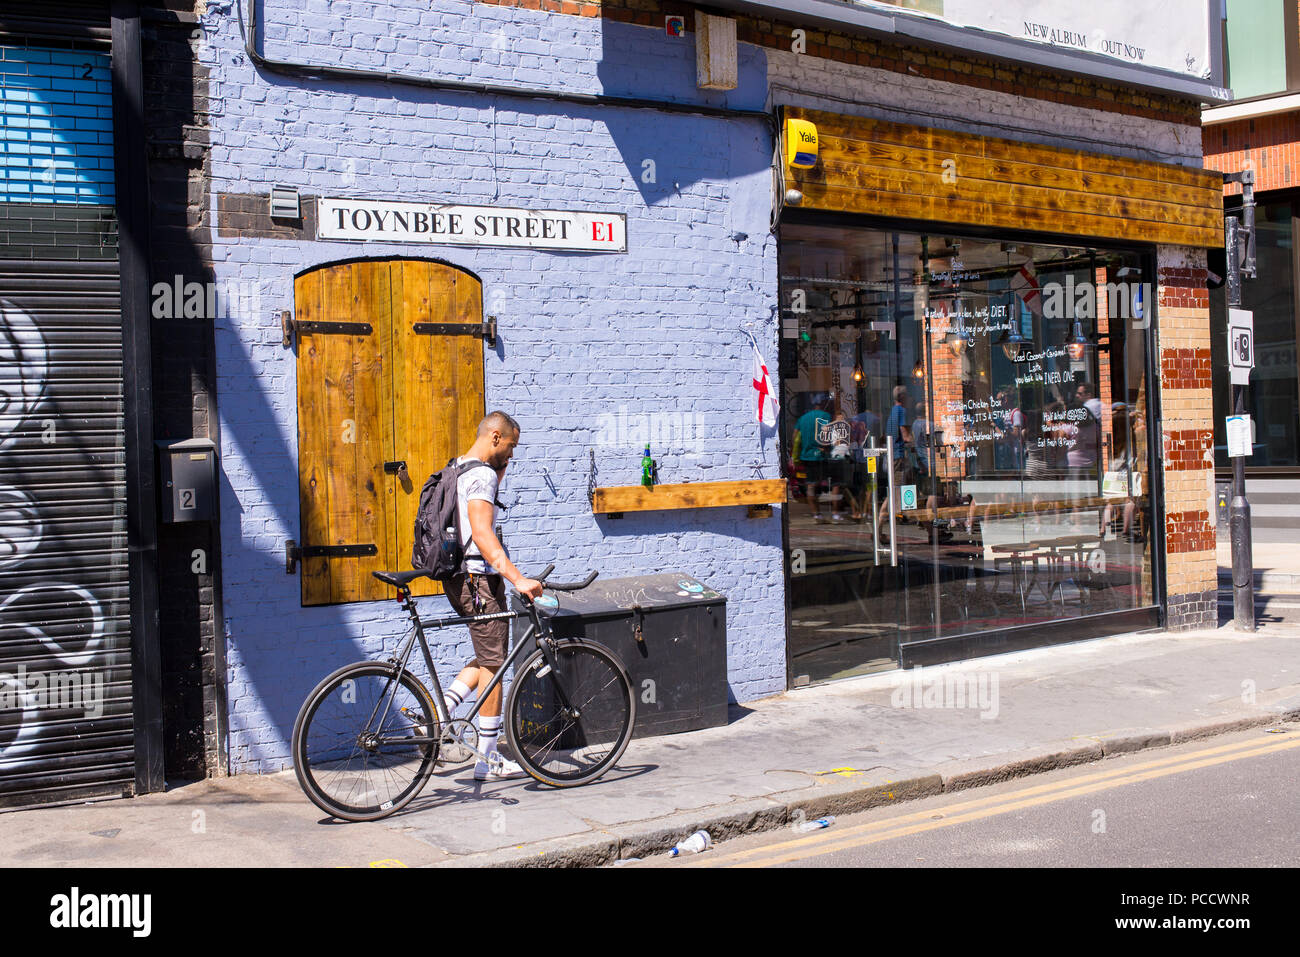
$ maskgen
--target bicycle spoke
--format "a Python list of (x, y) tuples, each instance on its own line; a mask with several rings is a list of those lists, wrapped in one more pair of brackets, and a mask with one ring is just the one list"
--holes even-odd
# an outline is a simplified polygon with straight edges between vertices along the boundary
[(520, 688), (514, 695), (513, 717), (515, 737), (521, 753), (518, 759), (545, 780), (576, 783), (599, 774), (622, 750), (630, 733), (633, 712), (627, 679), (606, 653), (598, 652), (589, 645), (557, 646), (548, 676), (537, 677), (537, 664), (520, 672)]
[(294, 744), (299, 778), (309, 796), (330, 813), (353, 820), (374, 817), (411, 798), (430, 773), (436, 746), (433, 741), (417, 742), (417, 727), (424, 726), (429, 739), (438, 723), (425, 712), (433, 711), (416, 678), (407, 672), (399, 677), (383, 665), (370, 665), (339, 673), (333, 684), (318, 693)]

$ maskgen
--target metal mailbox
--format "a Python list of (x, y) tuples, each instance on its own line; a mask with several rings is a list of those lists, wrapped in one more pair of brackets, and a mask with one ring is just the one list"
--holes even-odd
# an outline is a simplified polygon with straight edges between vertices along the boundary
[(193, 438), (182, 440), (158, 440), (161, 478), (160, 488), (163, 523), (177, 523), (198, 521), (211, 521), (216, 519), (216, 453), (213, 441), (205, 438)]
[[(539, 602), (539, 613), (549, 618), (556, 637), (585, 637), (603, 644), (617, 654), (628, 671), (636, 695), (637, 713), (634, 737), (681, 732), (727, 724), (728, 707), (725, 597), (687, 574), (674, 572), (598, 581), (578, 592), (544, 593)], [(518, 641), (527, 627), (527, 619), (514, 619), (512, 640)]]

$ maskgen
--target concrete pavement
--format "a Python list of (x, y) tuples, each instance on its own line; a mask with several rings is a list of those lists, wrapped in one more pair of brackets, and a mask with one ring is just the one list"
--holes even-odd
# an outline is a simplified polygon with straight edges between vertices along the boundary
[(802, 690), (733, 708), (726, 727), (632, 742), (617, 768), (592, 785), (560, 791), (527, 780), (475, 785), (468, 766), (440, 770), (413, 804), (384, 822), (346, 825), (326, 818), (300, 794), (292, 773), (213, 780), (139, 798), (0, 814), (0, 864), (22, 866), (108, 865), (265, 866), (593, 865), (658, 853), (704, 826), (717, 837), (783, 825), (800, 811), (810, 816), (851, 811), (1243, 728), (1300, 720), (1300, 625), (1270, 620), (1253, 636), (1220, 630), (1126, 635), (900, 673), (880, 674)]
[[(1256, 591), (1264, 593), (1300, 593), (1300, 547), (1289, 543), (1252, 543), (1252, 563), (1254, 571)], [(1217, 545), (1217, 560), (1220, 589), (1231, 588), (1232, 561), (1230, 540), (1224, 531), (1220, 535)]]

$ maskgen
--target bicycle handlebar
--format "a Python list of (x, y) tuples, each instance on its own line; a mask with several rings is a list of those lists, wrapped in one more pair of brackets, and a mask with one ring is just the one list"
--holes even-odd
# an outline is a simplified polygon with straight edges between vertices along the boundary
[[(593, 569), (584, 580), (577, 582), (557, 583), (547, 583), (543, 580), (554, 570), (554, 565), (549, 565), (538, 575), (533, 579), (542, 583), (545, 590), (556, 591), (576, 591), (588, 587), (598, 576), (598, 572)], [(520, 595), (526, 606), (531, 606), (532, 602), (525, 596)]]
[(579, 582), (543, 584), (544, 589), (555, 591), (574, 591), (583, 589), (589, 586), (598, 576), (598, 572), (592, 570), (583, 581)]

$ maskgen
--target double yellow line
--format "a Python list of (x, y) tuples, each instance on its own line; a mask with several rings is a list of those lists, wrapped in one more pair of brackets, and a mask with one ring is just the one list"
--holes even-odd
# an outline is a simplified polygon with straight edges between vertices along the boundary
[(680, 864), (689, 867), (765, 867), (798, 861), (1029, 808), (1104, 790), (1215, 765), (1300, 747), (1300, 735), (1286, 740), (1266, 743), (1253, 739), (1106, 770), (1066, 780), (1023, 788), (1016, 791), (950, 804), (841, 829), (830, 829), (776, 844), (729, 853), (707, 854)]

